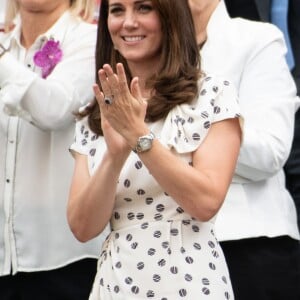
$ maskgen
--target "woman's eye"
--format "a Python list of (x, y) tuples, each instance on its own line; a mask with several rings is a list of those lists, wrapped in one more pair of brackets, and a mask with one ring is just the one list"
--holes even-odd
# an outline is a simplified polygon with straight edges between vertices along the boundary
[(109, 14), (119, 14), (123, 11), (121, 7), (113, 7), (109, 10)]
[(141, 6), (140, 4), (139, 11), (145, 13), (151, 11), (153, 9), (151, 5), (142, 4)]

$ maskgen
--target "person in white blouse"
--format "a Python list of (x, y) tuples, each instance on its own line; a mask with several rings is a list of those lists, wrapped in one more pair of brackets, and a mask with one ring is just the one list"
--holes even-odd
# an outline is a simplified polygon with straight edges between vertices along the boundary
[(92, 85), (94, 81), (94, 52), (96, 40), (96, 26), (83, 21), (93, 15), (94, 0), (85, 1), (81, 0), (9, 0), (7, 4), (6, 27), (8, 31), (0, 34), (0, 201), (0, 300), (16, 299), (71, 300), (82, 300), (88, 297), (96, 269), (96, 259), (103, 240), (102, 236), (85, 244), (80, 243), (73, 236), (66, 221), (66, 208), (73, 163), (68, 150), (74, 134), (74, 112), (93, 98)]
[(213, 72), (226, 77), (234, 83), (237, 88), (244, 122), (243, 140), (234, 177), (223, 205), (216, 219), (216, 234), (225, 254), (229, 269), (236, 299), (241, 300), (256, 299), (271, 300), (280, 299), (299, 300), (300, 264), (299, 235), (294, 202), (285, 187), (283, 167), (289, 155), (293, 136), (294, 115), (299, 105), (299, 100), (296, 95), (296, 88), (285, 59), (286, 48), (282, 34), (274, 25), (240, 19), (230, 19), (223, 1), (215, 0), (189, 0), (197, 33), (198, 42), (201, 46), (202, 67), (205, 72)]

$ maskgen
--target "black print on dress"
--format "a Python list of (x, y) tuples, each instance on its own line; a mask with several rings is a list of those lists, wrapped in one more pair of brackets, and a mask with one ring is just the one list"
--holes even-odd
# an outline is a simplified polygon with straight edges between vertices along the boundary
[(131, 289), (132, 293), (137, 294), (139, 293), (139, 288), (137, 286), (133, 286)]
[(153, 235), (155, 238), (160, 238), (162, 234), (160, 231), (155, 231)]
[(208, 244), (210, 248), (215, 248), (216, 247), (214, 242), (213, 241), (209, 241)]
[(207, 91), (208, 90), (204, 89), (200, 91), (200, 95), (202, 96), (206, 95)]
[(95, 147), (94, 149), (93, 147), (89, 152), (90, 155), (93, 156), (95, 155), (96, 151)]
[(166, 260), (164, 259), (160, 259), (158, 262), (158, 266), (162, 267), (166, 265)]
[(126, 179), (125, 178), (124, 185), (127, 189), (128, 188), (130, 187), (130, 180)]
[(155, 282), (159, 282), (161, 280), (161, 276), (157, 274), (154, 274), (153, 277), (153, 281)]
[(210, 121), (206, 121), (208, 122), (204, 122), (203, 126), (205, 129), (209, 129), (211, 125)]
[(188, 256), (185, 258), (185, 259), (188, 264), (192, 264), (194, 261), (192, 257)]
[(201, 245), (198, 243), (194, 243), (193, 245), (196, 250), (201, 250)]
[(180, 289), (179, 291), (179, 295), (182, 297), (186, 297), (187, 295), (187, 291), (184, 289)]
[(208, 288), (204, 287), (202, 290), (203, 294), (208, 295), (210, 294), (210, 290)]
[(146, 293), (147, 298), (154, 298), (155, 296), (155, 295), (154, 291), (151, 290), (147, 291), (147, 295)]
[(154, 248), (150, 248), (148, 251), (148, 255), (151, 256), (155, 255), (156, 251)]
[(104, 286), (104, 281), (102, 277), (100, 280), (100, 285), (103, 286)]
[(93, 135), (91, 138), (91, 141), (94, 141), (98, 139), (98, 136), (97, 135)]
[(148, 222), (144, 222), (146, 223), (141, 224), (141, 228), (143, 229), (147, 229), (149, 225)]
[(154, 217), (155, 220), (158, 221), (162, 220), (163, 218), (162, 214), (158, 213), (156, 213)]
[(148, 198), (150, 197), (146, 198), (146, 204), (149, 205), (153, 203), (153, 198)]
[(146, 193), (145, 190), (142, 189), (138, 189), (137, 192), (138, 195), (144, 195)]
[(163, 204), (159, 204), (156, 206), (156, 210), (159, 212), (163, 212), (165, 210), (165, 206)]
[(169, 242), (168, 241), (164, 241), (163, 243), (162, 241), (162, 248), (167, 249), (169, 246)]
[(128, 220), (132, 220), (136, 217), (135, 216), (133, 212), (129, 212), (127, 215)]
[(182, 224), (186, 226), (190, 225), (191, 221), (189, 220), (184, 220), (183, 219)]
[(205, 119), (207, 119), (209, 117), (209, 113), (207, 111), (203, 111), (202, 113), (201, 111), (201, 117)]
[(216, 106), (214, 108), (214, 112), (215, 114), (219, 114), (221, 110), (220, 107)]
[(198, 225), (192, 225), (192, 230), (197, 233), (201, 230), (200, 229)]
[(188, 274), (184, 274), (186, 275), (184, 277), (187, 282), (189, 282), (193, 280), (193, 279), (192, 275)]
[(215, 250), (213, 250), (212, 253), (213, 257), (218, 258), (219, 256), (218, 252)]
[(138, 220), (142, 220), (144, 217), (144, 213), (137, 213), (136, 217)]
[(136, 249), (138, 247), (138, 243), (136, 242), (135, 242), (131, 244), (131, 248), (134, 249)]
[(136, 169), (141, 169), (143, 165), (141, 161), (137, 161), (135, 164)]
[(187, 121), (187, 122), (191, 124), (192, 123), (194, 123), (194, 118), (193, 117), (189, 117)]
[(83, 134), (85, 129), (85, 126), (83, 124), (80, 128), (80, 133)]
[(173, 236), (177, 236), (179, 232), (177, 228), (172, 228), (170, 231), (171, 235)]
[(133, 281), (131, 277), (126, 277), (125, 279), (125, 283), (129, 285), (131, 285)]
[(212, 90), (213, 90), (216, 94), (219, 90), (218, 86), (213, 86)]
[(137, 269), (140, 270), (144, 269), (144, 263), (143, 262), (139, 262), (137, 265)]
[(176, 211), (181, 214), (185, 212), (184, 211), (181, 207), (177, 207)]
[(197, 133), (193, 133), (192, 135), (192, 139), (195, 141), (199, 141), (201, 139), (199, 134)]

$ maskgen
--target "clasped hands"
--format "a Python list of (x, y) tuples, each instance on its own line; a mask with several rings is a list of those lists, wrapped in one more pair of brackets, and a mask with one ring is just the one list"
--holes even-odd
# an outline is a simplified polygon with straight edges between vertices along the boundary
[[(115, 153), (121, 151), (125, 151), (126, 147), (128, 153), (134, 147), (139, 136), (146, 134), (150, 131), (145, 123), (147, 104), (146, 99), (143, 99), (139, 83), (138, 77), (134, 77), (130, 84), (130, 88), (128, 87), (127, 80), (124, 68), (122, 64), (118, 63), (116, 67), (116, 74), (109, 64), (105, 64), (102, 69), (99, 69), (98, 76), (101, 87), (96, 84), (93, 87), (96, 99), (100, 108), (101, 120), (101, 124), (107, 146), (109, 150)], [(110, 99), (112, 103), (108, 103)]]

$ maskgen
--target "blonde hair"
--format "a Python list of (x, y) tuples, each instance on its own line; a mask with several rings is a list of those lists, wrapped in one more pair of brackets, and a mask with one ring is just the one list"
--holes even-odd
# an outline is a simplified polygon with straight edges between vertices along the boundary
[[(70, 11), (73, 15), (78, 16), (84, 20), (87, 21), (92, 21), (94, 17), (95, 9), (95, 0), (70, 0)], [(19, 11), (19, 5), (17, 1), (15, 0), (14, 0), (7, 1), (5, 20), (5, 21), (4, 25), (5, 31), (9, 31), (13, 25), (13, 22)]]

